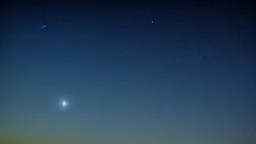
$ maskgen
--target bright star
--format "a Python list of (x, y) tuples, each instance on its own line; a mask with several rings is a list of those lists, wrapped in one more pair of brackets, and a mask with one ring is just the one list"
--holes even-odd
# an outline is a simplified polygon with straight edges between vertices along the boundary
[(69, 104), (68, 101), (64, 100), (63, 99), (60, 103), (60, 104), (62, 108), (67, 108)]

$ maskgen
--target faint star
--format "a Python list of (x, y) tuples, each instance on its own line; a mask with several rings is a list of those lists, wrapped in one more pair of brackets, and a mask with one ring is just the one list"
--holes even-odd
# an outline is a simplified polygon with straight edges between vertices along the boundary
[(41, 28), (43, 29), (46, 28), (46, 24), (42, 24)]

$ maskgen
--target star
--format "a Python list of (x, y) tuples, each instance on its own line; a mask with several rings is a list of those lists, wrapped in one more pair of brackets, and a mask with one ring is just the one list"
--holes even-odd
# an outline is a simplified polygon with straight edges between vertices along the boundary
[(67, 109), (65, 108), (67, 108), (69, 104), (67, 100), (62, 100), (60, 103), (61, 108)]
[(42, 24), (41, 27), (41, 29), (45, 29), (46, 28), (46, 24)]
[(68, 105), (67, 104), (64, 100), (62, 103), (63, 108), (64, 107)]

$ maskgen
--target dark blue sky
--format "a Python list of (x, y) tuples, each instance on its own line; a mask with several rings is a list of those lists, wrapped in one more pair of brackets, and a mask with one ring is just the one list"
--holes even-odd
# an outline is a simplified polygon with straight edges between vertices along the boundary
[[(160, 1), (92, 2), (23, 2), (3, 2), (1, 18), (0, 81), (0, 142), (13, 144), (56, 143), (127, 143), (164, 144), (170, 143), (183, 144), (187, 143), (198, 144), (250, 144), (255, 142), (256, 128), (256, 67), (255, 49), (256, 39), (255, 1), (236, 1), (222, 2), (210, 1), (206, 2), (196, 1), (180, 1), (164, 2)], [(68, 100), (69, 104), (64, 110), (59, 104), (62, 99)]]

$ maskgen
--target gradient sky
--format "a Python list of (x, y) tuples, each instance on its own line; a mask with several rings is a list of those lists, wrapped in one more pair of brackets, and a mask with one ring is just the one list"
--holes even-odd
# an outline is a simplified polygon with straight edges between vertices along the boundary
[[(160, 1), (90, 2), (18, 2), (10, 1), (1, 6), (1, 38), (0, 61), (0, 143), (5, 144), (94, 144), (237, 144), (251, 144), (256, 143), (256, 36), (256, 9), (255, 0), (249, 1), (210, 2), (192, 1), (180, 1), (164, 2)], [(70, 103), (66, 109), (60, 108), (59, 103), (62, 99), (66, 99)]]

